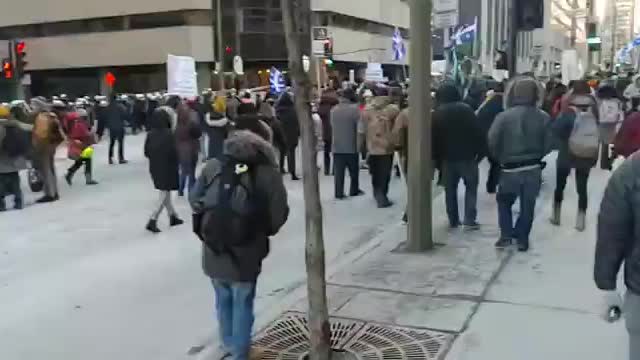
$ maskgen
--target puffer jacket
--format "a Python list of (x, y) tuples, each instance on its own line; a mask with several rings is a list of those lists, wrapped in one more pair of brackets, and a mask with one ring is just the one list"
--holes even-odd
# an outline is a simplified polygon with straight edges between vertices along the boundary
[(520, 76), (512, 80), (508, 85), (504, 94), (505, 110), (497, 116), (489, 131), (488, 138), (489, 149), (492, 157), (504, 165), (518, 167), (519, 164), (528, 164), (541, 160), (553, 149), (553, 136), (549, 125), (550, 121), (549, 115), (539, 109), (544, 95), (540, 85), (536, 80), (530, 77)]
[[(267, 229), (252, 242), (243, 246), (232, 247), (233, 255), (228, 253), (215, 253), (203, 244), (203, 257), (202, 262), (204, 273), (212, 279), (243, 282), (254, 282), (260, 273), (262, 262), (269, 252), (269, 237), (275, 235), (287, 220), (289, 212), (287, 197), (287, 192), (277, 165), (275, 151), (271, 144), (259, 136), (247, 130), (233, 131), (224, 144), (224, 154), (237, 160), (246, 162), (254, 167), (255, 184), (258, 192), (265, 196), (268, 210)], [(207, 187), (222, 170), (222, 162), (216, 158), (208, 161), (197, 181), (193, 190), (190, 194), (190, 203), (195, 214), (203, 214), (207, 208), (216, 203), (216, 195), (214, 191), (208, 191)], [(266, 219), (258, 219), (262, 224)]]
[(392, 99), (387, 96), (379, 96), (374, 98), (370, 105), (366, 105), (361, 121), (362, 127), (360, 132), (365, 134), (368, 153), (372, 155), (384, 155), (393, 154), (395, 147), (395, 143), (393, 131), (396, 119), (400, 113), (399, 107), (392, 103)]
[(602, 200), (598, 220), (594, 272), (594, 277), (597, 287), (603, 290), (612, 290), (616, 289), (617, 276), (624, 261), (624, 278), (627, 288), (636, 294), (640, 294), (640, 213), (637, 209), (640, 209), (640, 184), (637, 180), (640, 176), (640, 154), (636, 153), (622, 164), (611, 176)]

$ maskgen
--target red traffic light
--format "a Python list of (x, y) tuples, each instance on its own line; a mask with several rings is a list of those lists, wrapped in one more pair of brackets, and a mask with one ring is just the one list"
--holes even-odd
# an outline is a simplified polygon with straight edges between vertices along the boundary
[(10, 61), (6, 59), (4, 59), (2, 65), (2, 70), (6, 79), (10, 79), (13, 78), (13, 72), (12, 65)]
[(17, 54), (22, 55), (26, 52), (26, 47), (25, 42), (21, 41), (16, 43), (16, 50)]
[(111, 87), (113, 87), (116, 81), (116, 78), (114, 74), (110, 72), (107, 72), (105, 75), (105, 82)]
[(231, 46), (226, 46), (225, 49), (226, 54), (232, 54), (233, 50)]

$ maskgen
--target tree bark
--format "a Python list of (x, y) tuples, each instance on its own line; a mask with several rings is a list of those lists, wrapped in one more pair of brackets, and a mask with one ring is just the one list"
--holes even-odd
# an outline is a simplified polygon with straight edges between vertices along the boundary
[(311, 13), (301, 6), (302, 0), (281, 0), (282, 14), (288, 51), (289, 73), (292, 79), (296, 112), (301, 129), (302, 145), (303, 185), (305, 205), (307, 286), (309, 306), (308, 312), (311, 348), (309, 360), (327, 360), (331, 359), (330, 338), (330, 328), (328, 316), (326, 293), (325, 266), (325, 254), (323, 236), (322, 206), (320, 201), (315, 132), (310, 107), (312, 85), (308, 75), (304, 72), (302, 63), (301, 42), (302, 37), (299, 30), (311, 23)]

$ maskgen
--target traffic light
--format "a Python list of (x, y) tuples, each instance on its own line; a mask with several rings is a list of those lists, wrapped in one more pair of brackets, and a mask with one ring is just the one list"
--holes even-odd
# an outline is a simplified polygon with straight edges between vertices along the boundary
[(544, 28), (544, 0), (516, 0), (515, 3), (517, 15), (517, 30), (526, 31), (531, 31), (537, 28)]
[(334, 65), (334, 61), (332, 59), (328, 58), (323, 60), (325, 61), (324, 62), (327, 67), (332, 68)]
[(332, 59), (333, 57), (333, 40), (332, 38), (328, 38), (324, 40), (324, 56), (328, 59)]
[(26, 45), (24, 41), (17, 41), (15, 44), (16, 66), (16, 71), (18, 76), (20, 77), (24, 76), (25, 70), (28, 63), (26, 60)]
[(3, 59), (2, 62), (2, 72), (5, 79), (12, 79), (13, 77), (13, 70), (12, 65), (10, 59)]

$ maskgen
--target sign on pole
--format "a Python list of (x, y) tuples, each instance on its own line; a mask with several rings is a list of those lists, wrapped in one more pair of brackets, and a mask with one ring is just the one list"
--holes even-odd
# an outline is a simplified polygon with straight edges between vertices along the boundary
[(368, 63), (367, 68), (365, 74), (365, 81), (381, 82), (384, 81), (384, 76), (382, 67), (380, 63)]
[(194, 97), (198, 95), (197, 86), (197, 78), (194, 58), (187, 56), (176, 56), (169, 54), (167, 60), (167, 90), (169, 94), (178, 95), (182, 97)]
[(318, 56), (325, 56), (325, 50), (324, 46), (327, 39), (328, 41), (330, 37), (329, 31), (327, 27), (313, 27), (312, 30), (313, 39), (312, 44), (312, 49), (313, 55)]
[(236, 55), (233, 59), (233, 66), (234, 72), (238, 75), (243, 75), (244, 73), (243, 69), (244, 69), (242, 56)]
[(436, 28), (448, 28), (456, 26), (459, 24), (459, 0), (436, 0), (434, 3), (434, 16), (433, 23)]

